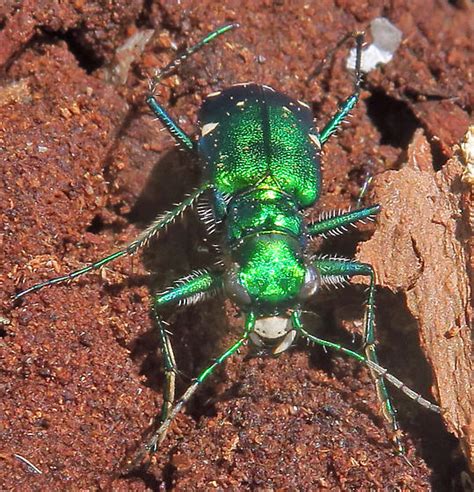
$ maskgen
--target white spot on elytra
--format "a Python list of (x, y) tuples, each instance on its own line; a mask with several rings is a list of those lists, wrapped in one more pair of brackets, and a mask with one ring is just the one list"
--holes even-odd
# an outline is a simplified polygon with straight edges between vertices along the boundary
[(317, 136), (313, 134), (309, 134), (309, 137), (310, 139), (315, 145), (318, 149), (321, 149), (321, 145), (320, 141)]
[(300, 100), (298, 100), (298, 103), (302, 106), (306, 108), (310, 109), (310, 106), (304, 102)]
[(203, 136), (204, 136), (213, 131), (219, 124), (220, 123), (217, 122), (213, 123), (208, 123), (203, 126), (201, 131), (202, 135)]
[(221, 94), (221, 91), (218, 91), (208, 94), (207, 98), (215, 97)]
[(245, 105), (245, 100), (241, 100), (243, 101), (239, 101), (237, 104), (236, 102), (236, 106), (241, 107)]

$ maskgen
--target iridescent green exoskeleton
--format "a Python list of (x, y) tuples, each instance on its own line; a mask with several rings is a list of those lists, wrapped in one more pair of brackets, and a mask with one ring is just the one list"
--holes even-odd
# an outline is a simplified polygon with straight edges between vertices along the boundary
[[(192, 272), (154, 298), (154, 312), (161, 339), (166, 381), (160, 426), (140, 449), (132, 464), (137, 465), (146, 454), (154, 452), (163, 440), (171, 422), (196, 390), (218, 366), (248, 342), (278, 354), (288, 349), (299, 336), (319, 345), (344, 353), (369, 367), (374, 378), (383, 413), (392, 429), (397, 450), (403, 452), (399, 429), (385, 383), (390, 382), (424, 407), (439, 413), (439, 408), (412, 391), (379, 365), (375, 351), (374, 318), (375, 275), (371, 265), (336, 256), (311, 257), (308, 253), (308, 242), (313, 237), (343, 233), (348, 226), (373, 217), (380, 211), (378, 205), (323, 216), (315, 223), (305, 224), (303, 210), (317, 202), (321, 191), (321, 149), (358, 101), (361, 80), (360, 69), (362, 34), (354, 34), (357, 44), (355, 89), (320, 132), (314, 127), (312, 110), (306, 104), (259, 84), (239, 84), (209, 95), (199, 111), (200, 133), (196, 141), (186, 134), (155, 98), (154, 91), (158, 83), (193, 53), (220, 35), (234, 28), (234, 24), (215, 30), (152, 78), (147, 102), (153, 112), (168, 130), (180, 146), (198, 156), (203, 168), (203, 183), (174, 209), (158, 218), (137, 238), (125, 248), (75, 272), (43, 282), (17, 294), (16, 299), (47, 286), (69, 280), (96, 269), (120, 257), (133, 254), (161, 230), (202, 198), (211, 205), (198, 207), (201, 217), (210, 229), (218, 228), (221, 234), (222, 267)], [(177, 368), (170, 340), (159, 311), (165, 306), (197, 302), (219, 292), (228, 295), (245, 315), (245, 326), (241, 337), (200, 374), (175, 404), (174, 397)], [(302, 306), (321, 286), (342, 283), (356, 275), (368, 276), (369, 284), (363, 335), (363, 354), (326, 340), (320, 339), (306, 330), (301, 320)]]

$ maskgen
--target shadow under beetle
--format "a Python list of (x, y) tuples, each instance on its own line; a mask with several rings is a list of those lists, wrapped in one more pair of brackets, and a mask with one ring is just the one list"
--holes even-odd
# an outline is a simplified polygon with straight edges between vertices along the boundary
[[(306, 104), (275, 91), (270, 87), (253, 83), (239, 84), (209, 95), (199, 111), (200, 135), (196, 142), (186, 134), (154, 97), (155, 87), (188, 57), (216, 38), (237, 26), (231, 23), (213, 31), (151, 78), (147, 104), (181, 147), (198, 156), (203, 168), (203, 183), (171, 211), (161, 215), (128, 246), (82, 269), (35, 285), (17, 294), (15, 300), (41, 288), (73, 279), (123, 256), (132, 255), (158, 233), (201, 199), (206, 198), (197, 209), (210, 230), (221, 229), (222, 266), (193, 272), (177, 281), (162, 293), (154, 296), (153, 310), (160, 336), (166, 380), (160, 426), (140, 448), (130, 466), (138, 466), (146, 455), (154, 453), (163, 440), (172, 421), (201, 384), (229, 357), (248, 342), (277, 354), (287, 350), (298, 335), (318, 345), (343, 353), (368, 366), (374, 379), (383, 414), (391, 428), (397, 453), (404, 454), (399, 426), (385, 384), (386, 380), (423, 406), (439, 414), (440, 408), (414, 392), (378, 364), (375, 347), (375, 275), (371, 265), (336, 256), (309, 256), (306, 246), (312, 237), (343, 233), (348, 226), (374, 217), (381, 209), (378, 205), (323, 216), (319, 221), (309, 224), (304, 223), (302, 211), (317, 201), (321, 190), (320, 156), (322, 147), (341, 124), (358, 101), (361, 82), (360, 66), (363, 38), (361, 33), (350, 34), (344, 38), (356, 37), (357, 51), (354, 90), (320, 132), (313, 126), (313, 114)], [(224, 292), (245, 314), (245, 326), (242, 336), (199, 375), (174, 405), (175, 381), (177, 369), (171, 343), (159, 310), (166, 305), (195, 303), (220, 291)], [(304, 328), (301, 318), (302, 306), (307, 299), (315, 295), (320, 286), (343, 283), (357, 274), (370, 279), (365, 313), (362, 354), (311, 334)]]

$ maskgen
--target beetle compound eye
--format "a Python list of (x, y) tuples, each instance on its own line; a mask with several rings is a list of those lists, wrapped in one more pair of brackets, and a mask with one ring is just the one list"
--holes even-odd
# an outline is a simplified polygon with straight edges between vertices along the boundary
[(251, 301), (250, 295), (240, 281), (236, 268), (232, 268), (229, 273), (225, 276), (224, 281), (224, 287), (225, 291), (229, 298), (233, 300), (238, 306), (245, 305), (249, 305)]
[(299, 295), (300, 299), (307, 299), (313, 295), (314, 295), (318, 288), (320, 284), (320, 278), (319, 274), (314, 266), (308, 264), (306, 271), (303, 285), (300, 291)]

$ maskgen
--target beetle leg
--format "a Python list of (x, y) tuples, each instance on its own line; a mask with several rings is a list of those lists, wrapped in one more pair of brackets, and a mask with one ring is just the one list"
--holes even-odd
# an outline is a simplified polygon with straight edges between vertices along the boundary
[(362, 46), (364, 38), (363, 33), (352, 34), (356, 39), (356, 57), (355, 74), (354, 91), (340, 106), (338, 110), (326, 125), (320, 133), (319, 139), (322, 146), (339, 127), (359, 100), (360, 88), (362, 77), (360, 66), (361, 66)]
[[(322, 284), (335, 284), (343, 282), (354, 276), (360, 275), (369, 277), (370, 281), (367, 300), (364, 320), (363, 347), (367, 360), (374, 364), (378, 365), (378, 359), (375, 347), (375, 277), (373, 269), (369, 264), (353, 261), (343, 258), (336, 258), (319, 258), (315, 259), (315, 265), (321, 276), (321, 280)], [(392, 430), (394, 443), (399, 453), (404, 455), (404, 446), (400, 438), (401, 431), (396, 416), (396, 412), (393, 406), (383, 378), (371, 368), (371, 373), (374, 380), (383, 415)]]
[(188, 48), (180, 55), (162, 69), (158, 71), (150, 81), (150, 92), (146, 100), (147, 103), (155, 115), (168, 130), (177, 143), (181, 145), (187, 150), (194, 151), (195, 145), (191, 138), (186, 133), (172, 118), (161, 104), (155, 99), (155, 91), (157, 86), (161, 80), (169, 75), (189, 57), (219, 36), (239, 26), (236, 24), (230, 24), (221, 27), (211, 32), (194, 45)]
[[(163, 391), (163, 402), (159, 421), (161, 425), (159, 429), (163, 428), (163, 423), (172, 420), (172, 412), (175, 394), (175, 385), (176, 375), (178, 371), (170, 338), (162, 318), (159, 312), (163, 307), (174, 304), (188, 304), (198, 302), (214, 294), (222, 288), (222, 278), (221, 274), (200, 269), (176, 281), (173, 285), (154, 297), (153, 314), (159, 330), (160, 342), (163, 359), (165, 378), (165, 383)], [(158, 431), (154, 431), (148, 445), (142, 446), (133, 459), (125, 465), (130, 471), (140, 464), (148, 451), (153, 452), (151, 441), (157, 436)]]
[(158, 448), (163, 441), (172, 422), (185, 405), (190, 399), (201, 384), (214, 372), (216, 368), (245, 344), (251, 331), (253, 330), (255, 322), (255, 316), (250, 312), (246, 321), (244, 334), (229, 348), (223, 353), (211, 364), (204, 370), (199, 375), (189, 387), (162, 421), (160, 427), (152, 433), (146, 444), (142, 446), (134, 458), (128, 464), (128, 469), (132, 470), (141, 464), (146, 455), (151, 456)]
[(155, 296), (153, 310), (154, 317), (158, 326), (164, 363), (164, 369), (166, 382), (163, 397), (163, 403), (161, 415), (161, 422), (167, 419), (174, 401), (175, 387), (175, 381), (177, 369), (171, 342), (163, 320), (158, 311), (163, 307), (172, 303), (183, 304), (189, 304), (198, 302), (211, 296), (221, 289), (222, 285), (221, 275), (202, 270), (194, 272), (176, 281), (174, 285), (163, 292)]
[(360, 222), (364, 222), (364, 220), (372, 220), (379, 213), (381, 209), (380, 205), (371, 206), (346, 212), (335, 212), (323, 213), (319, 220), (308, 225), (308, 233), (312, 236), (319, 235), (324, 237), (329, 236), (333, 236), (341, 234), (347, 231), (347, 226), (355, 226)]
[(153, 223), (140, 234), (137, 238), (124, 248), (115, 252), (108, 256), (80, 269), (69, 273), (63, 276), (55, 277), (34, 285), (20, 292), (13, 296), (14, 301), (32, 292), (37, 291), (45, 287), (69, 281), (92, 271), (100, 269), (105, 265), (123, 256), (131, 256), (139, 249), (145, 245), (150, 239), (158, 234), (158, 232), (172, 223), (188, 208), (192, 206), (195, 202), (209, 187), (206, 182), (192, 193), (173, 209), (170, 211), (158, 216)]
[(195, 146), (193, 141), (185, 132), (172, 118), (164, 108), (157, 100), (153, 94), (151, 94), (147, 97), (146, 102), (152, 111), (157, 118), (167, 129), (176, 142), (181, 145), (185, 149), (194, 152)]
[(165, 378), (165, 384), (163, 390), (163, 400), (160, 420), (162, 421), (166, 419), (173, 404), (175, 396), (175, 387), (176, 375), (178, 371), (171, 341), (164, 321), (154, 307), (153, 312), (153, 316), (159, 331), (160, 345), (163, 358), (163, 363)]
[(299, 313), (295, 311), (292, 315), (292, 323), (298, 333), (309, 341), (320, 346), (342, 353), (356, 360), (369, 368), (375, 374), (376, 378), (385, 380), (401, 391), (411, 399), (425, 408), (436, 413), (441, 413), (441, 408), (427, 400), (407, 386), (400, 380), (388, 372), (388, 370), (376, 363), (370, 360), (363, 355), (347, 348), (341, 345), (315, 336), (304, 329)]

